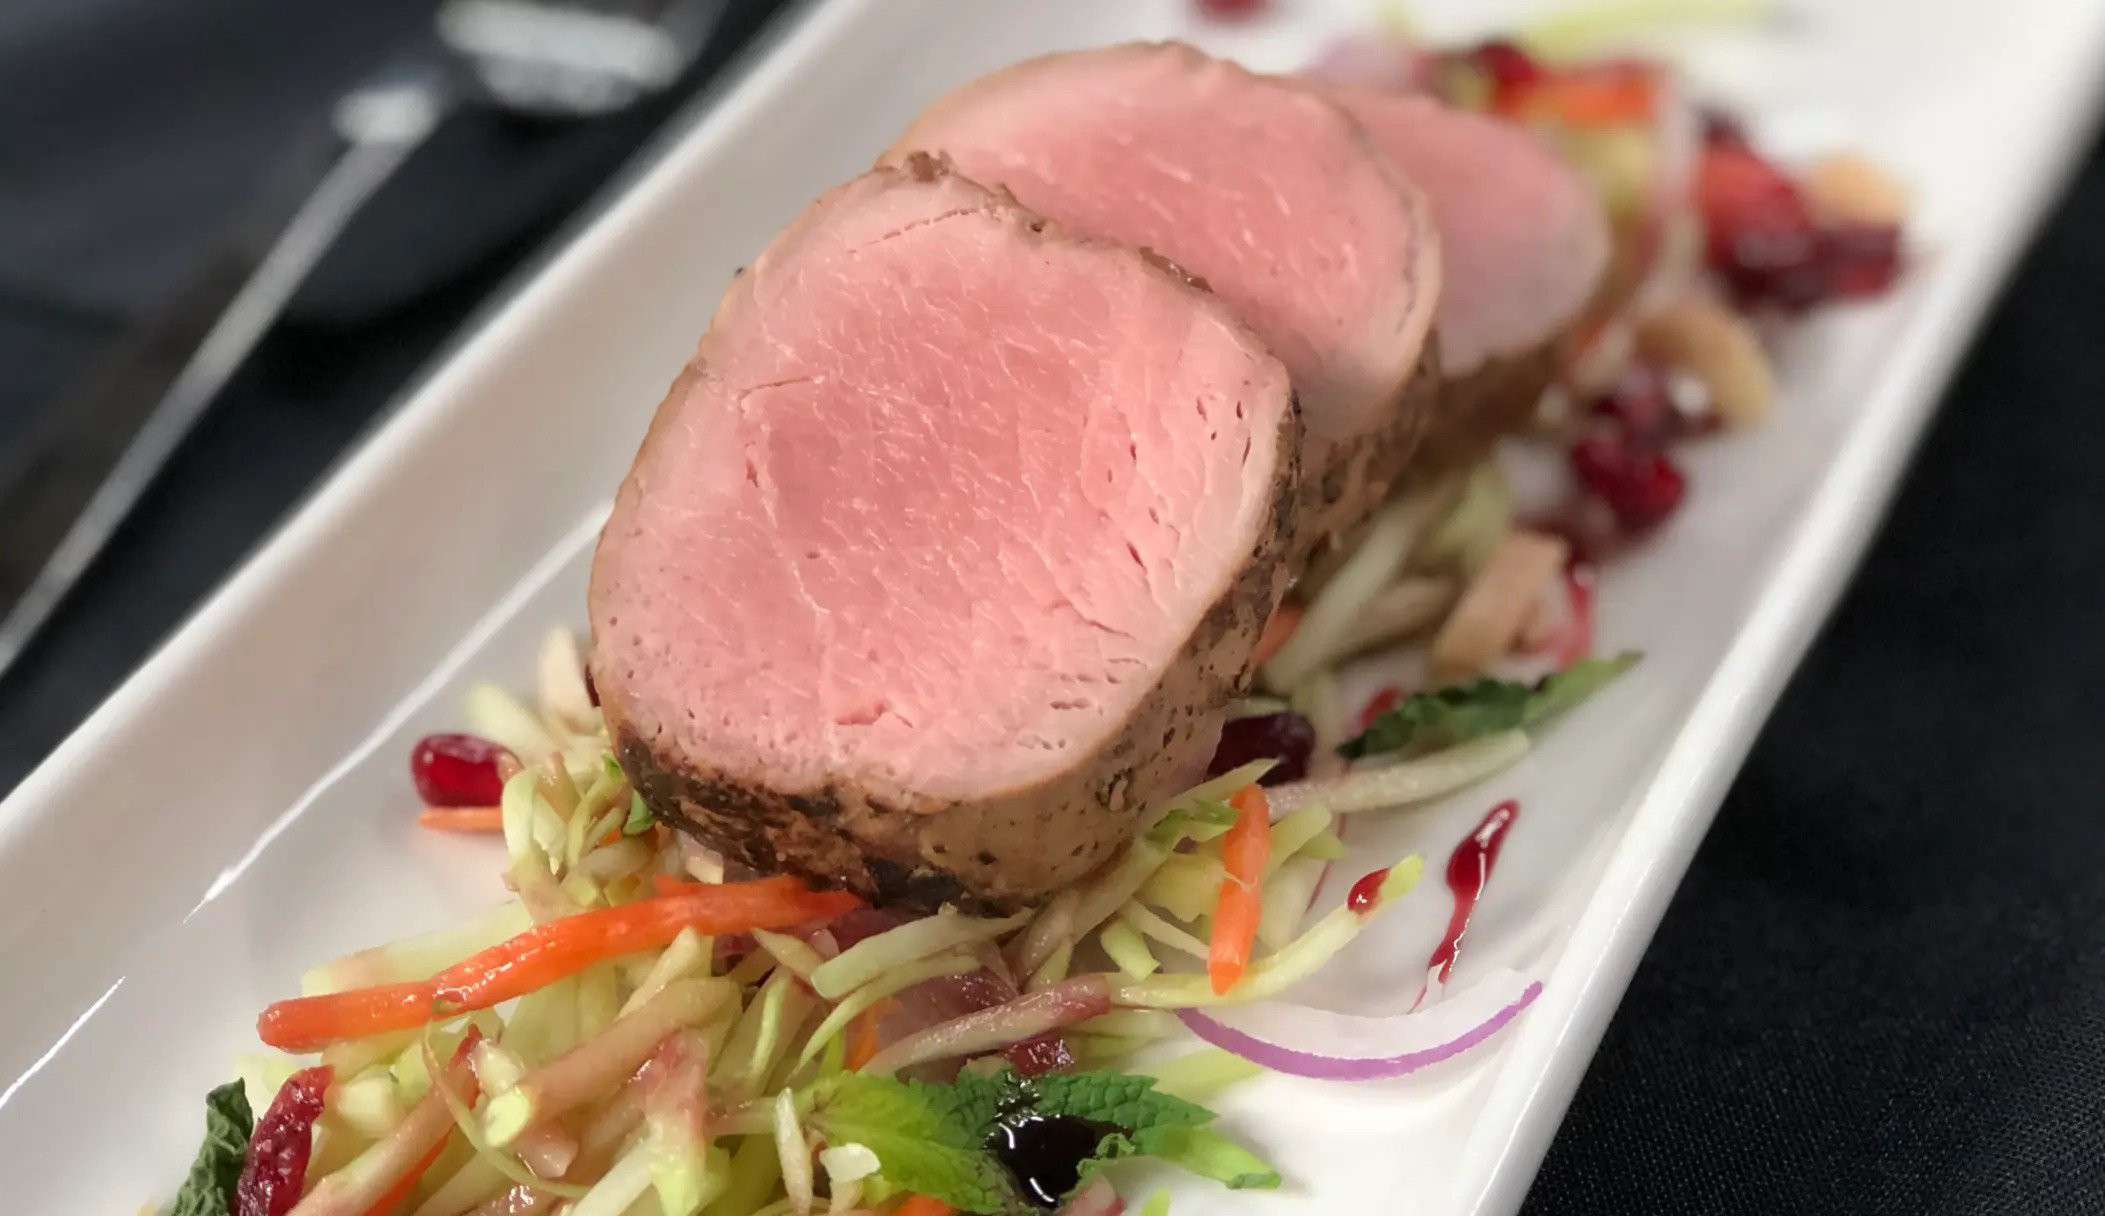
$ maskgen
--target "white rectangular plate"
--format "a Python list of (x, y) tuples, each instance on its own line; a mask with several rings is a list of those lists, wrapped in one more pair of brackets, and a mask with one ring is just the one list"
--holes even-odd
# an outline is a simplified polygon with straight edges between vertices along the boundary
[[(1283, 0), (1249, 26), (1200, 28), (1182, 0), (966, 3), (944, 0), (832, 0), (814, 7), (563, 254), (482, 328), (239, 576), (0, 808), (0, 1165), (16, 1212), (127, 1212), (170, 1193), (197, 1144), (201, 1097), (252, 1044), (252, 1017), (314, 961), (460, 916), (500, 897), (490, 845), (418, 831), (403, 766), (412, 739), (451, 724), (468, 679), (528, 680), (533, 643), (551, 622), (578, 623), (593, 527), (649, 416), (733, 271), (812, 195), (863, 168), (922, 103), (967, 77), (1043, 50), (1145, 36), (1187, 35), (1263, 69), (1298, 66), (1333, 32), (1373, 15), (1358, 4)], [(1635, 963), (1756, 730), (1862, 548), (1939, 388), (2089, 126), (2095, 82), (2105, 61), (2105, 6), (2044, 0), (1803, 1), (1777, 26), (1684, 43), (1684, 62), (1787, 152), (1854, 145), (1903, 173), (1917, 192), (1919, 258), (1895, 296), (1804, 324), (1782, 353), (1786, 398), (1772, 426), (1691, 456), (1692, 502), (1653, 545), (1608, 572), (1600, 604), (1604, 647), (1643, 647), (1645, 664), (1550, 735), (1521, 767), (1449, 803), (1355, 830), (1368, 865), (1415, 847), (1437, 862), (1495, 796), (1525, 805), (1459, 971), (1509, 964), (1541, 976), (1545, 994), (1511, 1029), (1448, 1073), (1356, 1088), (1267, 1078), (1234, 1096), (1226, 1113), (1290, 1178), (1284, 1193), (1209, 1195), (1200, 1211), (1506, 1212), (1515, 1209)], [(1323, 977), (1317, 997), (1360, 1010), (1408, 1002), (1447, 909), (1434, 880)], [(1454, 0), (1417, 6), (1439, 31), (1461, 33), (1532, 6)]]

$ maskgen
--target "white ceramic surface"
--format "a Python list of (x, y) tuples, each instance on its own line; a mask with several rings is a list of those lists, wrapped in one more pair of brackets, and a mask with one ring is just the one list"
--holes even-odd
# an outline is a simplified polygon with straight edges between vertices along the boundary
[[(730, 91), (662, 149), (662, 158), (431, 377), (393, 421), (205, 609), (0, 808), (0, 1156), (16, 1212), (128, 1212), (171, 1191), (196, 1146), (202, 1095), (252, 1043), (251, 1019), (315, 960), (453, 918), (500, 897), (490, 846), (418, 831), (404, 769), (410, 740), (456, 721), (459, 692), (473, 677), (528, 681), (533, 643), (550, 622), (578, 622), (592, 531), (644, 425), (733, 270), (810, 196), (861, 168), (920, 105), (957, 81), (1030, 53), (1135, 36), (1187, 34), (1266, 69), (1297, 66), (1333, 31), (1370, 16), (1360, 4), (1283, 0), (1247, 27), (1196, 29), (1182, 0), (831, 0), (811, 8)], [(1772, 28), (1687, 39), (1677, 50), (1705, 84), (1751, 109), (1763, 134), (1791, 149), (1859, 145), (1902, 172), (1918, 192), (1920, 259), (1898, 293), (1874, 306), (1828, 313), (1790, 336), (1784, 358), (1785, 401), (1773, 426), (1692, 456), (1692, 503), (1653, 546), (1608, 574), (1600, 601), (1604, 645), (1646, 649), (1641, 668), (1557, 729), (1524, 765), (1484, 788), (1418, 813), (1355, 824), (1354, 848), (1369, 865), (1413, 847), (1437, 862), (1494, 797), (1525, 805), (1458, 971), (1515, 964), (1544, 977), (1545, 995), (1509, 1032), (1446, 1073), (1357, 1088), (1268, 1079), (1232, 1097), (1226, 1112), (1293, 1180), (1281, 1194), (1208, 1195), (1203, 1211), (1505, 1212), (1516, 1208), (1637, 958), (1751, 739), (1861, 550), (1937, 392), (2082, 138), (2105, 57), (2105, 6), (2052, 0), (1806, 0)], [(1437, 877), (1321, 979), (1319, 999), (1361, 1011), (1409, 1001), (1446, 910)], [(1436, 31), (1462, 33), (1532, 4), (1417, 4)]]

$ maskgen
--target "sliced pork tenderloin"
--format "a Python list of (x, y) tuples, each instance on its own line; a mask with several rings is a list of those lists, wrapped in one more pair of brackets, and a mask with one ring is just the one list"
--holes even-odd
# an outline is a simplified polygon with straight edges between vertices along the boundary
[(1437, 392), (1428, 339), (1444, 276), (1429, 209), (1345, 113), (1299, 81), (1260, 76), (1181, 44), (1131, 44), (1032, 59), (967, 84), (929, 108), (896, 142), (887, 159), (940, 151), (971, 177), (1012, 192), (1020, 202), (1077, 232), (1157, 251), (1207, 282), (1286, 364), (1298, 392), (1308, 439), (1303, 454), (1303, 548), (1355, 522), (1383, 498), (1422, 435)]
[(1331, 85), (1327, 94), (1357, 119), (1377, 145), (1428, 198), (1442, 244), (1445, 269), (1436, 325), (1444, 387), (1420, 460), (1430, 468), (1474, 462), (1496, 438), (1524, 425), (1561, 363), (1567, 340), (1599, 288), (1612, 252), (1608, 224), (1594, 189), (1536, 135), (1508, 121), (1451, 108), (1420, 94)]
[(926, 157), (866, 175), (818, 200), (734, 282), (691, 363), (659, 409), (600, 539), (589, 592), (595, 680), (620, 759), (655, 813), (750, 867), (799, 872), (886, 903), (1014, 907), (1071, 882), (1115, 852), (1146, 803), (1200, 772), (1286, 578), (1282, 554), (1295, 500), (1298, 427), (1287, 371), (1221, 302), (1156, 257), (1072, 236)]

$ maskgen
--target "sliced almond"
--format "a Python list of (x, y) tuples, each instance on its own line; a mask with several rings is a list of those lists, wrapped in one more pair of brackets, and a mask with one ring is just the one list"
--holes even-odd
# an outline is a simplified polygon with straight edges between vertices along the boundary
[(1510, 650), (1518, 634), (1539, 603), (1545, 587), (1560, 573), (1568, 556), (1568, 545), (1559, 537), (1518, 529), (1507, 536), (1474, 580), (1436, 636), (1431, 651), (1435, 678), (1445, 681), (1474, 676)]
[(1803, 188), (1817, 215), (1830, 222), (1876, 226), (1897, 226), (1904, 222), (1909, 210), (1909, 195), (1899, 181), (1869, 158), (1853, 153), (1840, 153), (1826, 157), (1812, 167), (1803, 181)]
[(1691, 295), (1643, 321), (1637, 336), (1639, 352), (1647, 361), (1688, 371), (1709, 387), (1714, 408), (1725, 426), (1737, 429), (1757, 425), (1767, 417), (1776, 393), (1770, 362), (1750, 321), (1711, 297)]

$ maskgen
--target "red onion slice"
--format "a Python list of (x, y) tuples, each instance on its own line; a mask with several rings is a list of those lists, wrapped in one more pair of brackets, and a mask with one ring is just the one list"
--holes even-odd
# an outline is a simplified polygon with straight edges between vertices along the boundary
[[(1400, 1077), (1463, 1054), (1491, 1038), (1527, 1008), (1542, 992), (1540, 981), (1502, 969), (1418, 1012), (1377, 1017), (1355, 1015), (1279, 1002), (1179, 1010), (1178, 1016), (1200, 1039), (1268, 1069), (1290, 1075), (1328, 1080), (1369, 1081)], [(1319, 1052), (1288, 1045), (1294, 1041), (1321, 1043), (1327, 1050)]]

